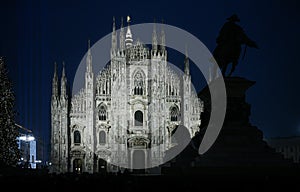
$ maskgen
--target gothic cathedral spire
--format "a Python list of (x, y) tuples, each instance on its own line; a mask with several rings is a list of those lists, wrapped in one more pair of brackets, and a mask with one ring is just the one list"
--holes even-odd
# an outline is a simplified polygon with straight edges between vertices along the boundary
[(126, 43), (126, 48), (128, 48), (132, 46), (133, 41), (132, 34), (130, 28), (130, 24), (131, 20), (130, 16), (127, 16), (127, 21), (128, 25), (126, 34), (125, 45)]
[[(165, 34), (163, 25), (162, 25), (161, 32), (161, 45), (160, 46), (162, 51), (165, 51), (166, 40), (165, 39)], [(165, 24), (163, 22), (162, 20), (162, 24), (163, 24)]]
[(58, 97), (58, 80), (57, 69), (57, 65), (55, 61), (54, 66), (54, 74), (52, 82), (52, 96), (54, 97)]
[(190, 71), (189, 60), (187, 48), (186, 46), (185, 50), (185, 54), (184, 67), (184, 71), (185, 75), (190, 75)]
[(153, 32), (152, 35), (152, 50), (157, 50), (157, 44), (158, 44), (157, 40), (156, 25), (154, 20)]
[(121, 21), (120, 35), (119, 39), (120, 43), (119, 42), (120, 46), (120, 50), (124, 50), (125, 48), (125, 44), (124, 29), (123, 22), (123, 18), (122, 16)]
[(86, 59), (86, 72), (88, 73), (92, 73), (92, 58), (90, 44), (90, 40), (88, 40), (88, 51)]
[(61, 96), (64, 97), (67, 95), (67, 90), (65, 89), (67, 89), (66, 85), (67, 83), (67, 79), (65, 73), (65, 64), (63, 61), (63, 66), (61, 80)]
[(91, 52), (90, 41), (88, 41), (88, 51), (86, 61), (87, 69), (85, 75), (85, 106), (86, 114), (85, 129), (85, 133), (84, 142), (87, 149), (89, 149), (88, 153), (90, 157), (85, 159), (85, 163), (87, 167), (87, 170), (93, 172), (93, 159), (90, 154), (94, 154), (94, 150), (93, 145), (94, 147), (94, 142), (92, 139), (94, 135), (93, 136), (94, 122), (94, 103), (95, 99), (94, 94), (94, 76), (92, 68), (92, 57)]
[(117, 49), (117, 45), (116, 32), (115, 21), (115, 17), (113, 17), (113, 24), (112, 39), (112, 47), (111, 48), (114, 53)]
[(65, 73), (65, 67), (63, 62), (62, 74), (61, 78), (60, 97), (59, 93), (57, 69), (56, 61), (55, 65), (53, 81), (53, 92), (52, 96), (51, 115), (51, 160), (52, 164), (51, 171), (54, 172), (59, 172), (63, 173), (68, 172), (68, 127), (69, 127), (68, 122), (68, 100), (66, 87), (67, 79)]

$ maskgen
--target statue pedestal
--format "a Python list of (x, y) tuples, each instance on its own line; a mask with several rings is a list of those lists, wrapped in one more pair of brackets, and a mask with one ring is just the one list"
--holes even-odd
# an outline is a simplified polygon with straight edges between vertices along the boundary
[[(240, 166), (255, 165), (260, 166), (281, 165), (285, 165), (288, 163), (283, 158), (281, 154), (276, 153), (274, 149), (269, 147), (263, 139), (263, 133), (255, 126), (251, 125), (249, 118), (251, 111), (251, 105), (246, 102), (246, 91), (255, 84), (255, 82), (239, 77), (227, 77), (229, 78), (224, 78), (227, 96), (227, 105), (225, 118), (223, 126), (217, 139), (211, 148), (204, 154), (196, 158), (197, 159), (195, 164), (199, 166)], [(205, 133), (206, 127), (208, 123), (210, 114), (210, 95), (208, 87), (205, 87), (198, 95), (204, 102), (204, 112), (202, 118), (202, 130), (199, 136), (200, 141)]]
[(216, 172), (223, 173), (227, 172), (223, 170), (248, 172), (248, 170), (262, 172), (262, 170), (284, 167), (291, 167), (292, 161), (284, 159), (283, 155), (276, 152), (274, 148), (269, 147), (263, 139), (263, 132), (251, 124), (249, 120), (251, 109), (251, 105), (246, 102), (246, 91), (253, 86), (256, 82), (239, 77), (224, 78), (227, 96), (227, 105), (225, 119), (220, 132), (216, 140), (209, 150), (202, 155), (199, 155), (198, 150), (199, 146), (206, 131), (210, 117), (211, 99), (209, 88), (206, 87), (198, 93), (198, 97), (204, 102), (204, 111), (201, 115), (201, 128), (199, 133), (195, 136), (187, 147), (176, 157), (169, 162), (163, 169), (163, 173), (168, 174), (181, 174), (185, 173), (190, 174), (202, 172), (207, 173), (216, 169), (210, 169), (216, 167), (221, 168)]

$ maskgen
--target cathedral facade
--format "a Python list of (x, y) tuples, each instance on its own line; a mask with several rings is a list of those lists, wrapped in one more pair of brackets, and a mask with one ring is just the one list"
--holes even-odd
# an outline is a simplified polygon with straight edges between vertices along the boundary
[(167, 63), (167, 51), (165, 45), (165, 34), (163, 28), (158, 36), (154, 25), (151, 49), (138, 40), (134, 41), (129, 22), (127, 27), (121, 25), (120, 32), (117, 37), (114, 20), (113, 25), (111, 52), (111, 62), (101, 71), (97, 74), (93, 73), (92, 67), (98, 63), (92, 63), (92, 53), (90, 45), (86, 57), (86, 65), (85, 80), (85, 85), (77, 94), (70, 96), (67, 92), (67, 82), (64, 66), (60, 82), (58, 79), (57, 70), (55, 69), (52, 85), (51, 116), (51, 171), (59, 173), (70, 172), (87, 172), (92, 173), (104, 171), (112, 172), (117, 171), (122, 167), (131, 168), (141, 168), (162, 164), (166, 151), (176, 145), (176, 141), (170, 138), (178, 125), (182, 124), (186, 126), (191, 137), (198, 131), (201, 123), (200, 115), (203, 110), (203, 104), (192, 87), (189, 66), (189, 59), (186, 54), (184, 72), (181, 76), (169, 67)]

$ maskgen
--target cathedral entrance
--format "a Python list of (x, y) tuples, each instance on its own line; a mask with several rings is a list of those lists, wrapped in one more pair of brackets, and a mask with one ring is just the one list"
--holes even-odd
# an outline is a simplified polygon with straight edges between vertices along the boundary
[(73, 173), (77, 173), (78, 174), (82, 173), (82, 160), (80, 159), (74, 159), (73, 162)]
[(107, 162), (103, 159), (99, 159), (98, 162), (98, 169), (100, 170), (98, 170), (100, 174), (105, 174), (107, 171)]
[(132, 168), (134, 168), (133, 172), (139, 174), (145, 173), (146, 159), (145, 151), (143, 150), (134, 150), (132, 156)]

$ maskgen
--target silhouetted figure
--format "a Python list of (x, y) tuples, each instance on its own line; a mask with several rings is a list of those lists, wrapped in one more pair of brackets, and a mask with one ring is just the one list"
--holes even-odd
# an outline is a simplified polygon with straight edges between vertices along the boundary
[[(239, 59), (241, 51), (241, 45), (245, 44), (246, 45), (245, 49), (245, 53), (246, 51), (247, 46), (255, 48), (258, 48), (257, 44), (246, 35), (244, 31), (240, 26), (235, 23), (240, 21), (240, 20), (236, 14), (234, 14), (230, 17), (226, 19), (229, 20), (224, 24), (219, 33), (219, 35), (216, 40), (217, 46), (213, 52), (213, 55), (217, 63), (222, 71), (222, 75), (225, 77), (227, 76), (231, 76), (234, 71)], [(228, 75), (226, 75), (226, 71), (228, 66), (231, 62), (232, 65), (231, 70)], [(217, 75), (217, 66), (215, 66), (214, 69), (214, 75)]]

